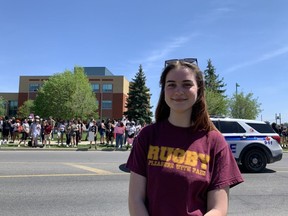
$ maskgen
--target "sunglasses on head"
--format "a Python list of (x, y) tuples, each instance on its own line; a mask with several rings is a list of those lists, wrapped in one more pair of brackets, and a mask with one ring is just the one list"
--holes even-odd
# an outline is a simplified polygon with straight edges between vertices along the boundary
[(169, 65), (170, 64), (172, 64), (178, 61), (182, 62), (186, 62), (197, 65), (198, 67), (198, 63), (197, 58), (184, 58), (182, 59), (174, 59), (166, 60), (164, 66), (165, 67)]

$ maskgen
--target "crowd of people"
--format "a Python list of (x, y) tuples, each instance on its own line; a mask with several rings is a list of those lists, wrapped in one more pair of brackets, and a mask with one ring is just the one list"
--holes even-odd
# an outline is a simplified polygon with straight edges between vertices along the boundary
[(281, 138), (281, 146), (287, 148), (288, 146), (288, 134), (287, 125), (282, 124), (278, 124), (274, 122), (271, 125), (273, 129), (276, 133), (278, 133)]
[(13, 117), (9, 118), (8, 116), (0, 117), (0, 144), (14, 143), (18, 143), (18, 147), (22, 146), (29, 146), (33, 148), (38, 147), (50, 148), (51, 142), (53, 139), (59, 147), (78, 147), (78, 144), (82, 141), (86, 141), (90, 144), (89, 148), (95, 147), (96, 150), (98, 145), (104, 145), (121, 149), (131, 147), (135, 136), (139, 133), (143, 125), (138, 124), (134, 121), (130, 121), (124, 117), (118, 120), (113, 119), (109, 119), (98, 121), (92, 118), (87, 121), (83, 121), (82, 119), (58, 120), (54, 120), (51, 115), (48, 119), (41, 118), (37, 116), (29, 116), (28, 118), (20, 119)]

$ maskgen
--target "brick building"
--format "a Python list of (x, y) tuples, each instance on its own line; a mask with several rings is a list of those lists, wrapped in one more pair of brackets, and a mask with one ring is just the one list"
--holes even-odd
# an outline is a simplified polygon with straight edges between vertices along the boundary
[[(111, 73), (106, 67), (83, 67), (84, 71), (87, 76), (98, 101), (99, 115), (101, 119), (112, 118), (118, 119), (122, 117), (124, 111), (126, 111), (125, 106), (128, 95), (129, 89), (129, 81), (123, 76), (116, 76)], [(18, 93), (0, 93), (0, 96), (2, 96), (6, 102), (5, 106), (6, 108), (6, 115), (10, 116), (14, 116), (17, 114), (17, 110), (23, 103), (29, 99), (34, 100), (37, 95), (37, 90), (40, 88), (44, 81), (49, 79), (49, 76), (20, 76), (19, 81), (19, 89)]]

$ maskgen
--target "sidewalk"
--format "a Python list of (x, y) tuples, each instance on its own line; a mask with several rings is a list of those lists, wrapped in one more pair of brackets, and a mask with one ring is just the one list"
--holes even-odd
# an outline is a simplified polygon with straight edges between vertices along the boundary
[[(58, 145), (57, 141), (51, 141), (50, 146), (46, 145), (45, 147), (39, 147), (33, 148), (28, 146), (24, 146), (23, 142), (18, 148), (18, 146), (19, 140), (14, 143), (0, 144), (0, 151), (9, 150), (31, 150), (36, 151), (34, 150), (45, 151), (94, 151), (127, 151), (127, 149), (126, 145), (123, 145), (122, 149), (118, 148), (117, 150), (115, 147), (115, 143), (114, 141), (114, 145), (108, 144), (110, 145), (104, 144), (100, 144), (100, 142), (97, 142), (97, 149), (95, 149), (95, 145), (93, 141), (91, 149), (90, 147), (90, 142), (88, 141), (81, 141), (78, 145), (78, 147), (66, 147), (66, 143), (64, 143), (63, 147), (62, 145)], [(42, 146), (41, 142), (38, 143)], [(129, 150), (131, 149), (130, 147)]]

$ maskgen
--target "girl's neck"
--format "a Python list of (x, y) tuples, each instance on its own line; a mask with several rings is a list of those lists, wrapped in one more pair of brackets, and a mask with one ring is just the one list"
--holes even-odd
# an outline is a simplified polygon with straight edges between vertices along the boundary
[(189, 113), (175, 113), (171, 112), (168, 118), (168, 121), (172, 124), (179, 127), (189, 127), (191, 126), (191, 122), (190, 119), (191, 113), (187, 114)]

